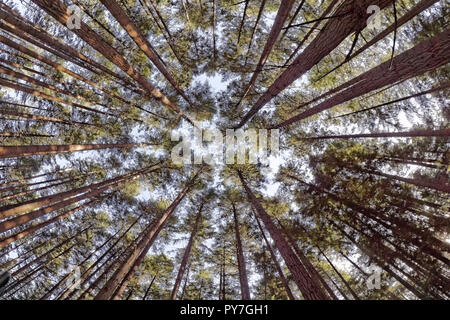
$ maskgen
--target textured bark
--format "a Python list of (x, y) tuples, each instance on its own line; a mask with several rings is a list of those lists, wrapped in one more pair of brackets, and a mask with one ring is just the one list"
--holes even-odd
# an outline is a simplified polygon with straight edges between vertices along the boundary
[(169, 82), (184, 99), (192, 106), (191, 102), (172, 76), (166, 68), (161, 60), (152, 46), (148, 41), (142, 34), (139, 29), (127, 15), (117, 2), (114, 0), (100, 0), (103, 4), (110, 12), (120, 24), (128, 33), (138, 46), (147, 56), (164, 76)]
[(422, 179), (418, 178), (406, 178), (395, 175), (385, 173), (373, 170), (365, 170), (365, 169), (361, 171), (368, 173), (384, 177), (390, 180), (396, 180), (415, 185), (415, 186), (419, 187), (423, 187), (433, 189), (442, 192), (446, 193), (450, 193), (450, 185), (448, 181), (440, 181), (434, 180), (426, 181)]
[(200, 172), (200, 169), (183, 189), (172, 203), (164, 212), (160, 217), (155, 219), (145, 230), (141, 239), (133, 250), (129, 252), (126, 258), (111, 277), (100, 290), (94, 298), (96, 300), (103, 300), (119, 298), (125, 289), (129, 281), (145, 257), (152, 244), (156, 239), (159, 233), (178, 205), (189, 191), (195, 181), (197, 176)]
[(332, 11), (335, 6), (340, 0), (333, 0), (328, 6), (318, 20), (311, 28), (308, 32), (298, 44), (296, 48), (285, 62), (284, 66), (288, 66), (288, 65), (292, 59), (296, 56), (298, 52), (303, 45), (309, 38), (314, 31), (315, 30), (317, 30), (319, 25), (328, 14)]
[(250, 292), (248, 282), (247, 272), (245, 259), (243, 251), (241, 237), (239, 229), (239, 220), (234, 203), (232, 203), (232, 207), (234, 220), (235, 233), (236, 241), (236, 254), (238, 263), (239, 277), (241, 290), (241, 294), (242, 300), (250, 300)]
[(355, 78), (352, 81), (356, 84), (337, 94), (308, 110), (272, 127), (273, 128), (279, 128), (284, 127), (328, 109), (385, 86), (401, 80), (406, 80), (437, 68), (444, 65), (450, 61), (450, 28), (441, 33), (424, 41), (412, 48), (397, 56), (393, 60), (393, 67), (390, 68), (391, 62), (387, 61)]
[(152, 279), (146, 291), (142, 300), (147, 300), (147, 297), (152, 286), (157, 276), (155, 275)]
[[(77, 265), (77, 267), (81, 267), (92, 257), (116, 236), (121, 230), (120, 229), (115, 233), (114, 233), (105, 241), (99, 246), (98, 246)], [(77, 270), (74, 267), (72, 271), (68, 273), (62, 278), (50, 289), (39, 299), (41, 300), (45, 300), (49, 298), (53, 293), (56, 289), (60, 287), (62, 283), (63, 283)]]
[(239, 28), (238, 34), (237, 45), (239, 45), (241, 36), (242, 29), (245, 22), (246, 14), (248, 6), (249, 0), (246, 0), (245, 3), (243, 14), (243, 15)]
[(264, 9), (266, 2), (266, 0), (261, 0), (258, 13), (257, 16), (254, 26), (252, 29), (252, 31), (246, 55), (245, 64), (246, 66), (247, 62), (248, 56), (250, 52), (251, 47), (253, 42), (254, 36), (255, 33)]
[(251, 190), (247, 185), (240, 171), (237, 172), (250, 201), (255, 209), (259, 217), (263, 222), (266, 228), (274, 241), (276, 246), (286, 263), (292, 275), (304, 298), (310, 300), (328, 300), (329, 298), (322, 288), (317, 286), (315, 282), (312, 280), (307, 271), (298, 259), (295, 253), (281, 234), (280, 230), (278, 230), (271, 218), (265, 211)]
[(65, 60), (68, 60), (95, 73), (98, 73), (89, 66), (92, 66), (115, 78), (119, 79), (125, 83), (131, 84), (128, 80), (105, 67), (101, 64), (87, 57), (72, 47), (64, 43), (58, 38), (51, 35), (41, 28), (37, 26), (23, 17), (18, 13), (1, 2), (0, 7), (9, 13), (10, 15), (0, 12), (0, 17), (11, 24), (34, 37), (43, 43), (54, 49), (53, 52)]
[[(78, 36), (113, 63), (129, 76), (139, 83), (140, 86), (145, 89), (150, 96), (154, 97), (182, 117), (187, 121), (192, 124), (194, 123), (176, 106), (163, 94), (157, 89), (144, 77), (139, 73), (127, 62), (123, 56), (119, 54), (116, 50), (103, 40), (98, 34), (81, 21), (81, 28), (71, 30)], [(67, 12), (67, 6), (58, 0), (31, 0), (35, 3), (61, 23), (61, 24), (66, 25), (71, 16)]]
[[(256, 221), (262, 236), (266, 244), (267, 249), (268, 249), (271, 256), (271, 258), (276, 268), (279, 275), (281, 281), (290, 300), (295, 300), (295, 297), (294, 297), (290, 288), (288, 282), (278, 261), (275, 254), (273, 249), (267, 238), (256, 213), (254, 212), (255, 219)], [(265, 292), (266, 290), (267, 289), (265, 285)]]
[(251, 118), (265, 105), (297, 79), (318, 63), (342, 42), (346, 38), (352, 33), (362, 30), (365, 26), (366, 22), (370, 15), (365, 11), (369, 5), (377, 5), (382, 9), (391, 4), (393, 0), (345, 0), (336, 10), (335, 15), (340, 17), (330, 19), (315, 38), (281, 75), (275, 81), (244, 116), (237, 127), (240, 128)]
[[(23, 80), (30, 84), (42, 87), (57, 93), (62, 94), (92, 104), (100, 105), (105, 108), (114, 109), (108, 106), (97, 102), (90, 99), (87, 99), (81, 96), (73, 94), (65, 89), (61, 89), (57, 87), (24, 74), (13, 70), (9, 68), (0, 65), (0, 73), (3, 74), (8, 75), (17, 79)], [(105, 115), (112, 115), (109, 113), (105, 113), (99, 110), (93, 109), (91, 110), (96, 110), (96, 112)]]
[(199, 208), (193, 228), (187, 245), (182, 258), (180, 265), (172, 292), (170, 298), (171, 300), (175, 300), (186, 268), (194, 241), (199, 225), (202, 211), (204, 203), (202, 203)]
[[(123, 232), (121, 236), (116, 239), (111, 245), (94, 263), (84, 270), (79, 279), (73, 283), (73, 285), (66, 289), (58, 298), (58, 300), (70, 299), (75, 293), (75, 289), (79, 284), (81, 288), (89, 280), (92, 275), (96, 273), (103, 265), (103, 263), (97, 270), (93, 271), (96, 266), (109, 254), (126, 235), (136, 224), (144, 214), (141, 214), (134, 222), (129, 225), (127, 229)], [(79, 297), (82, 299), (88, 295), (90, 287)], [(107, 258), (104, 263), (108, 262)], [(101, 277), (98, 278), (101, 279)]]
[(293, 0), (282, 0), (273, 25), (272, 26), (271, 30), (258, 63), (256, 69), (253, 74), (251, 78), (249, 83), (244, 91), (244, 93), (238, 104), (243, 100), (254, 86), (255, 83), (258, 76), (262, 70), (276, 42), (284, 24), (290, 12), (295, 1)]
[(72, 197), (94, 190), (101, 188), (108, 185), (113, 185), (123, 180), (132, 178), (150, 171), (157, 164), (123, 175), (97, 183), (82, 187), (63, 192), (56, 194), (46, 196), (21, 203), (12, 205), (8, 205), (0, 207), (0, 219), (2, 219), (15, 215), (23, 214), (50, 204), (57, 202), (62, 201), (68, 198)]
[(361, 134), (339, 135), (331, 135), (312, 137), (304, 138), (310, 140), (340, 139), (365, 138), (387, 138), (400, 137), (404, 138), (415, 137), (450, 137), (450, 129), (443, 129), (437, 130), (427, 129), (425, 130), (414, 130), (403, 132), (393, 132), (377, 133)]
[(342, 275), (337, 269), (334, 265), (325, 254), (319, 247), (317, 247), (322, 255), (323, 255), (328, 263), (333, 269), (340, 279), (344, 284), (347, 289), (351, 294), (354, 298), (356, 300), (360, 300), (358, 296), (351, 287)]
[(132, 143), (133, 144), (112, 144), (70, 145), (39, 145), (17, 146), (0, 146), (0, 159), (10, 158), (31, 156), (36, 155), (42, 155), (81, 151), (92, 150), (113, 149), (130, 148), (135, 147), (140, 145)]

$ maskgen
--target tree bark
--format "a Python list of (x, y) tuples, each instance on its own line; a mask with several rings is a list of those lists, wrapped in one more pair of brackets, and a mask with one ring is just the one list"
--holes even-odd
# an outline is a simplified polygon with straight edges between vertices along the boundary
[(232, 208), (234, 220), (235, 233), (236, 241), (236, 254), (238, 263), (239, 277), (240, 281), (241, 293), (242, 300), (250, 300), (250, 292), (248, 282), (246, 264), (244, 255), (242, 245), (241, 237), (239, 229), (239, 223), (238, 216), (236, 210), (235, 205), (232, 201)]
[(330, 19), (315, 38), (281, 75), (275, 81), (244, 116), (236, 128), (241, 127), (263, 107), (283, 90), (318, 63), (333, 50), (346, 38), (352, 33), (362, 30), (365, 26), (366, 22), (370, 15), (365, 11), (369, 5), (377, 5), (382, 9), (391, 4), (393, 0), (345, 0), (337, 9), (335, 13), (336, 18)]
[(171, 300), (175, 300), (185, 271), (190, 255), (192, 247), (193, 246), (195, 237), (198, 230), (199, 225), (201, 216), (202, 209), (204, 204), (202, 203), (199, 208), (193, 228), (186, 248), (183, 256), (181, 262), (172, 292), (170, 298)]
[(275, 243), (275, 245), (284, 259), (294, 278), (294, 280), (298, 286), (304, 298), (312, 300), (328, 300), (329, 298), (320, 286), (317, 286), (315, 282), (311, 279), (307, 271), (298, 259), (295, 253), (281, 234), (270, 217), (265, 211), (251, 190), (247, 185), (240, 171), (237, 171), (240, 179), (242, 183), (250, 201), (254, 207), (258, 215), (263, 222)]
[(353, 79), (354, 85), (322, 102), (312, 108), (301, 113), (270, 128), (278, 128), (285, 127), (323, 111), (351, 100), (362, 95), (390, 84), (402, 80), (406, 80), (437, 68), (444, 65), (450, 61), (450, 28), (441, 33), (424, 41), (412, 48), (396, 56), (393, 60), (393, 68), (390, 68), (391, 62), (387, 61), (372, 69)]

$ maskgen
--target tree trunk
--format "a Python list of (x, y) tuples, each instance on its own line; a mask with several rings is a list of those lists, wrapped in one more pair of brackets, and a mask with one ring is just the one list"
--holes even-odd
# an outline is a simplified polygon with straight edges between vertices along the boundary
[(399, 137), (403, 138), (416, 137), (450, 137), (450, 129), (441, 129), (435, 130), (429, 129), (419, 130), (414, 130), (403, 132), (391, 132), (375, 133), (361, 134), (339, 135), (330, 135), (311, 137), (303, 138), (306, 140), (314, 140), (337, 139), (341, 139), (364, 138), (388, 138)]
[(264, 48), (256, 68), (244, 93), (238, 104), (244, 99), (253, 87), (255, 83), (258, 76), (262, 70), (276, 42), (284, 24), (290, 12), (295, 1), (293, 0), (282, 0), (273, 25), (267, 40), (266, 40)]
[(333, 96), (310, 109), (278, 124), (271, 128), (279, 128), (284, 127), (328, 109), (346, 102), (377, 89), (398, 81), (409, 79), (435, 69), (450, 62), (450, 29), (447, 30), (435, 36), (424, 41), (412, 48), (400, 54), (393, 59), (393, 66), (391, 69), (391, 62), (387, 61), (355, 78), (351, 80), (355, 85)]
[(103, 300), (120, 297), (127, 284), (137, 269), (147, 253), (149, 249), (157, 237), (162, 228), (173, 213), (178, 205), (189, 191), (191, 188), (201, 170), (201, 168), (188, 183), (173, 202), (164, 212), (161, 217), (157, 218), (145, 229), (143, 237), (136, 246), (136, 248), (128, 254), (125, 260), (115, 272), (111, 278), (107, 281), (103, 287), (97, 294), (94, 299), (97, 300)]
[(336, 18), (330, 19), (315, 38), (281, 75), (275, 81), (244, 116), (236, 128), (240, 128), (264, 106), (282, 91), (324, 58), (352, 33), (362, 30), (365, 26), (366, 22), (370, 15), (366, 11), (369, 5), (377, 5), (381, 10), (390, 4), (394, 0), (345, 0), (337, 9), (335, 13)]
[(128, 33), (138, 46), (147, 56), (164, 76), (169, 82), (184, 99), (193, 107), (192, 104), (183, 91), (176, 82), (170, 74), (164, 65), (164, 64), (157, 55), (154, 49), (147, 39), (142, 34), (139, 29), (127, 15), (117, 2), (114, 0), (100, 0), (103, 4), (110, 12), (120, 24)]
[[(150, 96), (154, 97), (182, 117), (191, 124), (194, 124), (187, 116), (164, 95), (157, 89), (144, 77), (139, 73), (127, 62), (123, 56), (119, 54), (116, 50), (107, 43), (94, 31), (88, 26), (81, 21), (81, 28), (71, 30), (95, 49), (141, 85), (147, 92)], [(31, 0), (36, 4), (62, 24), (66, 26), (70, 16), (67, 12), (67, 6), (59, 0)]]
[(242, 184), (247, 193), (249, 199), (256, 211), (275, 243), (275, 245), (284, 259), (294, 278), (294, 280), (298, 286), (304, 298), (314, 300), (328, 300), (329, 298), (320, 286), (317, 286), (315, 282), (311, 279), (307, 271), (298, 259), (296, 255), (275, 225), (270, 216), (265, 211), (251, 190), (247, 185), (240, 171), (237, 171)]
[(242, 246), (241, 237), (239, 229), (239, 223), (238, 216), (236, 210), (235, 205), (232, 201), (232, 206), (234, 221), (235, 232), (236, 242), (236, 254), (238, 263), (239, 277), (240, 281), (241, 293), (242, 300), (250, 300), (250, 292), (248, 282), (246, 264)]
[[(293, 295), (288, 283), (287, 279), (286, 279), (281, 267), (271, 246), (267, 238), (259, 220), (257, 214), (253, 211), (255, 218), (256, 221), (262, 236), (270, 253), (272, 260), (273, 261), (279, 275), (281, 281), (290, 300), (295, 300), (295, 298)], [(266, 290), (266, 283), (265, 285), (265, 292)]]
[(202, 209), (204, 204), (202, 203), (197, 214), (195, 222), (186, 248), (181, 262), (172, 292), (170, 298), (171, 300), (175, 300), (185, 271), (190, 255), (191, 251), (194, 241), (194, 239), (198, 230), (199, 225), (201, 216)]

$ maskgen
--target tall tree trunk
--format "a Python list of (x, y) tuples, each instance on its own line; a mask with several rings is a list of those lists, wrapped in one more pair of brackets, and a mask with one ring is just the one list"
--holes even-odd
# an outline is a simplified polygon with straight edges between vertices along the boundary
[(266, 2), (266, 0), (261, 0), (257, 16), (254, 26), (252, 29), (252, 31), (246, 54), (245, 65), (247, 64), (248, 57), (250, 52), (256, 30), (263, 12)]
[(238, 106), (241, 102), (247, 95), (254, 86), (257, 78), (264, 66), (276, 42), (284, 24), (291, 10), (295, 0), (282, 0), (274, 22), (271, 29), (270, 33), (266, 42), (262, 53), (256, 68), (251, 78), (249, 83), (244, 91), (244, 93), (238, 104)]
[[(290, 300), (295, 300), (295, 298), (289, 286), (288, 282), (278, 261), (272, 247), (267, 238), (259, 220), (257, 215), (253, 209), (253, 211), (254, 215), (259, 229), (268, 249), (271, 256), (271, 258), (276, 268), (279, 275), (281, 281)], [(266, 283), (265, 285), (265, 293), (266, 291)]]
[(325, 258), (328, 263), (339, 277), (344, 284), (345, 286), (354, 298), (356, 300), (360, 300), (358, 296), (351, 287), (342, 275), (337, 269), (334, 265), (328, 258), (322, 250), (317, 246), (317, 248), (319, 251)]
[(245, 4), (244, 8), (243, 15), (239, 28), (238, 34), (237, 45), (239, 45), (241, 36), (242, 29), (245, 22), (246, 14), (248, 6), (249, 0), (245, 0)]
[(320, 274), (298, 246), (296, 242), (292, 237), (290, 233), (283, 225), (279, 220), (277, 220), (282, 230), (286, 236), (289, 242), (292, 246), (303, 264), (308, 270), (311, 276), (317, 283), (321, 283), (323, 287), (334, 300), (338, 300), (334, 293), (326, 282)]
[(337, 9), (335, 13), (336, 18), (330, 19), (314, 39), (292, 63), (275, 81), (244, 116), (237, 127), (240, 128), (264, 106), (288, 86), (318, 63), (340, 44), (345, 39), (353, 32), (358, 32), (364, 28), (367, 20), (370, 16), (366, 11), (369, 5), (377, 5), (381, 10), (393, 2), (393, 0), (345, 0)]
[(424, 41), (412, 48), (400, 54), (393, 59), (393, 66), (391, 69), (391, 62), (387, 61), (355, 78), (351, 80), (357, 84), (339, 93), (320, 103), (312, 108), (301, 113), (272, 127), (277, 128), (288, 126), (296, 122), (343, 103), (397, 81), (404, 80), (417, 76), (446, 64), (450, 61), (450, 28), (441, 33)]
[(38, 145), (16, 146), (0, 146), (0, 159), (22, 157), (37, 155), (44, 155), (71, 152), (93, 150), (115, 149), (130, 148), (140, 146), (140, 144), (132, 143), (127, 144), (103, 144), (69, 145)]
[(436, 130), (428, 129), (419, 129), (415, 130), (401, 132), (391, 132), (375, 133), (361, 134), (339, 135), (328, 135), (303, 138), (309, 140), (340, 139), (365, 138), (387, 138), (400, 137), (404, 138), (409, 137), (450, 137), (450, 129), (440, 129)]
[[(139, 73), (127, 62), (125, 58), (121, 55), (112, 47), (107, 43), (94, 31), (88, 26), (81, 21), (81, 28), (71, 30), (87, 43), (95, 49), (141, 85), (141, 87), (145, 89), (150, 96), (154, 97), (182, 117), (191, 124), (194, 124), (186, 115), (144, 77)], [(59, 0), (31, 0), (52, 16), (62, 24), (66, 26), (70, 16), (67, 12), (67, 6)]]
[(121, 181), (129, 179), (151, 171), (153, 167), (157, 166), (157, 163), (148, 167), (126, 174), (115, 177), (101, 182), (52, 195), (45, 196), (40, 198), (30, 200), (22, 203), (0, 207), (0, 220), (10, 216), (15, 215), (26, 213), (49, 204), (65, 200), (67, 198), (82, 194), (83, 193), (101, 188), (110, 185), (116, 184)]
[(181, 262), (172, 292), (170, 298), (171, 300), (175, 300), (185, 271), (190, 255), (191, 251), (194, 241), (194, 239), (198, 230), (199, 225), (202, 211), (204, 203), (201, 203), (196, 218), (188, 243), (183, 256)]
[(265, 211), (251, 190), (247, 185), (240, 171), (237, 171), (242, 184), (247, 194), (250, 201), (254, 207), (259, 217), (263, 222), (275, 243), (275, 245), (284, 259), (293, 276), (294, 280), (298, 286), (304, 298), (314, 300), (328, 300), (329, 298), (320, 286), (313, 281), (304, 267), (298, 259), (295, 253), (281, 234), (281, 233), (277, 228), (271, 218)]
[(119, 79), (123, 82), (129, 85), (132, 85), (130, 81), (110, 70), (101, 64), (87, 57), (72, 47), (64, 43), (58, 38), (51, 35), (41, 28), (37, 26), (23, 17), (18, 13), (1, 2), (0, 7), (10, 13), (9, 15), (5, 14), (1, 14), (1, 18), (25, 32), (36, 38), (36, 39), (54, 49), (53, 52), (63, 59), (68, 60), (95, 73), (99, 73), (88, 66), (92, 66), (97, 69), (100, 70), (114, 78)]
[(241, 237), (239, 229), (239, 221), (234, 202), (232, 202), (232, 208), (234, 220), (235, 233), (236, 241), (236, 254), (238, 263), (239, 277), (240, 281), (241, 293), (242, 300), (250, 300), (250, 292), (248, 282), (246, 264), (244, 255), (242, 245)]
[(170, 206), (166, 209), (162, 215), (153, 222), (145, 229), (143, 237), (136, 246), (127, 256), (112, 276), (97, 294), (94, 299), (97, 300), (103, 300), (120, 297), (127, 284), (137, 269), (147, 253), (149, 249), (157, 237), (162, 228), (191, 188), (201, 170), (201, 168), (187, 184)]
[(128, 33), (138, 46), (147, 56), (164, 76), (169, 82), (184, 99), (193, 107), (192, 104), (186, 95), (166, 68), (160, 58), (159, 58), (151, 44), (148, 41), (142, 34), (139, 29), (127, 15), (117, 2), (114, 0), (100, 0), (103, 4), (110, 12), (120, 24)]

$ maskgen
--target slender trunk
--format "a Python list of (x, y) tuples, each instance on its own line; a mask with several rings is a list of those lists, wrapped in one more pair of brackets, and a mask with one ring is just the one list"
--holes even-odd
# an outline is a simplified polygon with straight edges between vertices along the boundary
[(146, 255), (149, 249), (157, 237), (162, 228), (191, 188), (201, 170), (201, 168), (187, 184), (170, 206), (166, 209), (162, 215), (153, 222), (145, 229), (144, 234), (134, 250), (130, 252), (126, 258), (112, 276), (105, 284), (101, 290), (97, 294), (94, 299), (97, 300), (103, 300), (120, 297), (127, 284), (135, 272)]
[[(418, 15), (423, 11), (434, 5), (436, 3), (440, 0), (423, 0), (412, 8), (404, 15), (394, 23), (388, 27), (378, 34), (372, 39), (365, 44), (359, 49), (347, 57), (344, 62), (340, 64), (336, 67), (326, 74), (327, 75), (336, 70), (344, 64), (356, 57), (379, 41), (386, 38), (391, 32), (395, 31), (403, 25)], [(320, 77), (323, 78), (324, 76)]]
[[(125, 73), (139, 83), (147, 92), (150, 96), (154, 97), (182, 117), (191, 124), (194, 124), (186, 115), (144, 77), (139, 73), (127, 62), (125, 58), (106, 42), (94, 31), (88, 26), (81, 21), (81, 28), (71, 30), (118, 67)], [(66, 26), (71, 16), (67, 12), (67, 6), (59, 0), (31, 0), (36, 4), (62, 24)]]
[(335, 6), (340, 0), (333, 0), (328, 6), (316, 23), (312, 26), (308, 32), (298, 44), (295, 50), (294, 50), (286, 61), (284, 65), (284, 67), (288, 66), (290, 62), (297, 54), (300, 49), (303, 45), (309, 38), (314, 31), (318, 29), (319, 24), (323, 21), (325, 17), (327, 17), (330, 12), (331, 14), (331, 12)]
[(192, 247), (193, 246), (195, 237), (198, 229), (201, 216), (202, 209), (204, 204), (202, 203), (197, 214), (195, 222), (186, 248), (183, 256), (181, 262), (172, 292), (170, 298), (171, 300), (175, 300), (185, 271), (190, 255)]
[(0, 78), (0, 85), (19, 91), (49, 100), (68, 105), (72, 107), (82, 109), (88, 111), (98, 113), (107, 116), (112, 116), (117, 118), (116, 114), (105, 112), (95, 109), (76, 103), (52, 96), (45, 93), (37, 90), (28, 86), (20, 85), (19, 83), (4, 79), (5, 78)]
[(284, 234), (286, 235), (289, 242), (292, 246), (303, 264), (308, 270), (310, 274), (311, 278), (315, 280), (317, 284), (320, 283), (323, 287), (334, 300), (338, 300), (334, 293), (326, 282), (320, 274), (309, 260), (298, 246), (296, 242), (292, 237), (290, 233), (281, 223), (279, 220), (277, 220)]
[(239, 28), (238, 34), (237, 45), (239, 45), (241, 36), (242, 29), (245, 22), (246, 14), (248, 6), (249, 0), (246, 0), (245, 3), (243, 15)]
[(247, 185), (240, 171), (238, 171), (238, 175), (251, 203), (255, 209), (259, 217), (263, 222), (275, 243), (275, 245), (284, 259), (294, 278), (294, 280), (298, 286), (304, 298), (314, 300), (325, 300), (330, 299), (320, 286), (317, 286), (315, 282), (310, 277), (307, 271), (298, 259), (295, 253), (281, 234), (270, 217), (266, 212), (250, 189)]
[(412, 48), (396, 56), (393, 60), (394, 67), (390, 68), (391, 62), (387, 61), (357, 77), (352, 80), (356, 84), (320, 103), (312, 108), (301, 113), (272, 127), (277, 128), (288, 126), (296, 122), (343, 103), (397, 81), (409, 79), (435, 69), (449, 62), (450, 60), (450, 28), (441, 33), (424, 41)]
[(147, 300), (147, 297), (154, 282), (157, 276), (155, 275), (152, 279), (146, 291), (142, 300)]
[(247, 62), (248, 56), (250, 52), (256, 30), (263, 12), (266, 2), (266, 0), (261, 0), (258, 13), (257, 16), (254, 26), (252, 29), (252, 31), (250, 39), (248, 46), (246, 55), (245, 64), (246, 66)]
[(232, 201), (232, 206), (234, 221), (235, 230), (236, 244), (236, 253), (238, 264), (239, 275), (241, 291), (242, 300), (250, 300), (250, 294), (247, 275), (246, 264), (244, 255), (242, 247), (241, 237), (239, 229), (239, 223), (238, 216), (236, 210), (235, 205)]
[(294, 13), (291, 18), (288, 24), (288, 25), (285, 30), (280, 37), (279, 41), (281, 42), (284, 38), (292, 25), (294, 20), (296, 19), (305, 2), (305, 0), (302, 0)]
[(317, 247), (319, 251), (325, 258), (328, 263), (333, 269), (338, 276), (344, 284), (345, 286), (354, 298), (356, 300), (360, 300), (358, 296), (351, 287), (345, 279), (341, 274), (336, 268), (333, 263), (332, 263), (321, 249), (317, 246)]
[(141, 144), (131, 143), (129, 144), (107, 144), (65, 145), (39, 145), (17, 146), (0, 146), (0, 159), (22, 157), (37, 155), (41, 155), (56, 154), (61, 153), (83, 151), (93, 150), (116, 149), (122, 149), (136, 147)]
[[(271, 256), (271, 258), (276, 268), (279, 275), (281, 281), (290, 300), (295, 300), (295, 297), (294, 297), (290, 288), (287, 280), (277, 259), (272, 247), (269, 242), (267, 238), (256, 213), (253, 211), (258, 227), (264, 240)], [(266, 282), (265, 284), (265, 293), (266, 291)]]
[(256, 69), (253, 74), (251, 78), (249, 83), (244, 91), (244, 93), (238, 104), (238, 106), (241, 102), (247, 95), (254, 86), (257, 78), (264, 66), (276, 42), (284, 24), (290, 12), (295, 1), (293, 0), (282, 0), (278, 11), (273, 24), (269, 35), (258, 63)]
[(95, 73), (98, 73), (90, 67), (91, 66), (115, 78), (120, 80), (129, 85), (131, 84), (128, 80), (107, 68), (101, 64), (87, 57), (72, 47), (64, 43), (58, 38), (51, 35), (41, 28), (32, 23), (5, 5), (0, 3), (0, 7), (14, 14), (12, 15), (1, 14), (1, 18), (18, 28), (38, 39), (42, 42), (55, 49), (54, 52), (60, 57), (65, 60), (68, 60)]
[[(446, 193), (450, 193), (450, 185), (447, 181), (431, 180), (427, 180), (420, 178), (406, 178), (373, 170), (360, 169), (361, 171), (369, 174), (372, 174), (387, 178), (387, 179), (400, 181), (420, 187), (428, 188)], [(450, 133), (450, 128), (449, 131)]]
[(100, 0), (103, 4), (110, 12), (120, 24), (128, 33), (138, 46), (147, 56), (164, 76), (169, 82), (184, 99), (192, 106), (191, 102), (189, 100), (186, 95), (176, 82), (172, 75), (168, 71), (152, 46), (148, 41), (142, 34), (139, 29), (127, 15), (117, 2), (114, 0)]
[(337, 139), (342, 139), (365, 138), (388, 138), (399, 137), (403, 138), (416, 137), (450, 137), (450, 129), (440, 129), (436, 130), (428, 129), (424, 129), (422, 130), (414, 130), (402, 132), (392, 132), (374, 133), (362, 134), (340, 135), (330, 135), (311, 137), (303, 138), (306, 140), (314, 140)]
[(71, 197), (100, 188), (110, 185), (116, 184), (121, 181), (147, 173), (154, 168), (157, 164), (126, 174), (118, 176), (114, 178), (108, 179), (102, 182), (89, 185), (64, 192), (35, 199), (22, 203), (13, 205), (9, 205), (0, 207), (0, 220), (10, 216), (15, 215), (26, 213), (49, 204), (65, 200), (67, 198)]
[(338, 8), (335, 13), (337, 17), (329, 20), (319, 33), (314, 39), (293, 62), (275, 81), (244, 116), (237, 127), (240, 128), (264, 106), (282, 91), (324, 58), (352, 33), (362, 30), (365, 26), (366, 22), (370, 15), (366, 11), (370, 5), (377, 5), (381, 10), (393, 2), (393, 0), (345, 0)]

